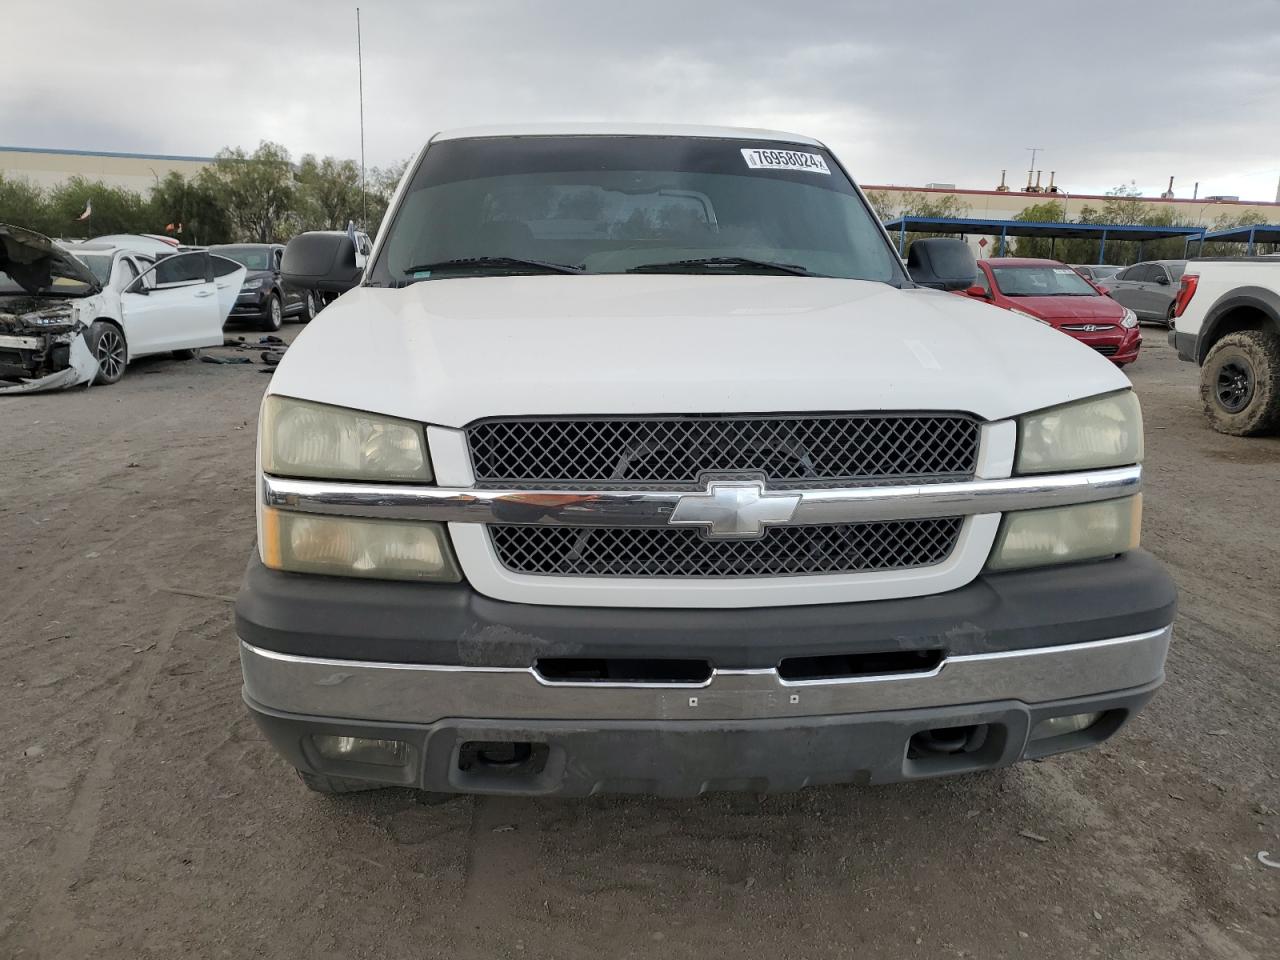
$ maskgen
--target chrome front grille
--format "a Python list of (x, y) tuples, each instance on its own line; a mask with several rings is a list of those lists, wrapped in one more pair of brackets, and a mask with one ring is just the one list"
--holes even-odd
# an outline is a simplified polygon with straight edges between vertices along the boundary
[(489, 534), (501, 565), (515, 573), (556, 576), (652, 578), (763, 577), (834, 574), (928, 566), (943, 562), (953, 551), (962, 525), (961, 517), (935, 519), (766, 528), (762, 538), (749, 540), (712, 540), (689, 528), (582, 528), (563, 526), (491, 524)]
[(748, 476), (762, 478), (771, 489), (964, 479), (975, 475), (980, 422), (966, 414), (866, 414), (531, 418), (492, 419), (472, 424), (466, 431), (476, 482), (480, 488), (552, 489), (700, 489), (709, 476)]

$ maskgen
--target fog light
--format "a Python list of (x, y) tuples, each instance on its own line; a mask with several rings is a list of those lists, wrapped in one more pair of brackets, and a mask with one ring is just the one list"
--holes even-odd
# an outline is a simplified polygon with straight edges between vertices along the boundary
[(408, 745), (401, 741), (344, 736), (322, 735), (312, 735), (312, 741), (317, 751), (327, 759), (348, 761), (389, 766), (406, 766), (408, 759)]
[(1090, 727), (1100, 719), (1103, 714), (1096, 712), (1047, 718), (1038, 722), (1032, 730), (1029, 739), (1034, 741), (1082, 731)]

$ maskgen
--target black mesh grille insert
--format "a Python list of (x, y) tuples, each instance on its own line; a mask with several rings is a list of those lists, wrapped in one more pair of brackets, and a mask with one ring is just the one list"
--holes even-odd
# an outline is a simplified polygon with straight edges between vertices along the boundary
[(530, 525), (491, 525), (488, 529), (501, 564), (512, 572), (560, 576), (631, 577), (735, 577), (831, 574), (935, 565), (947, 558), (954, 548), (962, 523), (961, 517), (935, 519), (766, 528), (763, 538), (751, 540), (711, 540), (692, 528), (590, 528)]
[(703, 475), (730, 474), (762, 476), (772, 488), (960, 478), (974, 475), (980, 423), (964, 414), (857, 414), (853, 415), (704, 416), (607, 418), (545, 418), (488, 420), (466, 428), (477, 484), (483, 487), (547, 488), (661, 485), (668, 489), (697, 488)]

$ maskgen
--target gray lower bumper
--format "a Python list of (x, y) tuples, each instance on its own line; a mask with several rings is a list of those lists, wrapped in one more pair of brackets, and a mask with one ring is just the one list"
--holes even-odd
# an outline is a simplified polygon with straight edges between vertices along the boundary
[[(787, 681), (769, 669), (718, 670), (703, 685), (551, 683), (529, 669), (388, 664), (300, 657), (241, 645), (245, 700), (274, 745), (299, 769), (443, 791), (578, 795), (609, 791), (689, 795), (711, 790), (777, 791), (833, 782), (887, 782), (994, 768), (1028, 758), (1094, 745), (1112, 734), (1151, 696), (1162, 681), (1171, 628), (1143, 634), (1053, 647), (949, 657), (930, 672), (802, 682)], [(398, 740), (409, 747), (403, 767), (377, 766), (321, 757), (312, 738), (322, 735)], [(1076, 713), (1101, 713), (1103, 718), (1090, 729), (1041, 741), (1029, 738), (1040, 719)], [(466, 759), (476, 743), (519, 744), (534, 751), (527, 762), (492, 764)], [(913, 738), (938, 729), (971, 731), (964, 750), (921, 754)]]

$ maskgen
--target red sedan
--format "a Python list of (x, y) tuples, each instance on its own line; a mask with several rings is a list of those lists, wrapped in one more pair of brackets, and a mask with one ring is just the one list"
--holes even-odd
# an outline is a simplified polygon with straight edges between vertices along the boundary
[(1096, 350), (1122, 367), (1136, 360), (1142, 340), (1134, 312), (1102, 293), (1068, 265), (1053, 260), (1025, 258), (994, 258), (977, 261), (978, 273), (975, 284), (962, 294), (982, 299), (1058, 329)]

